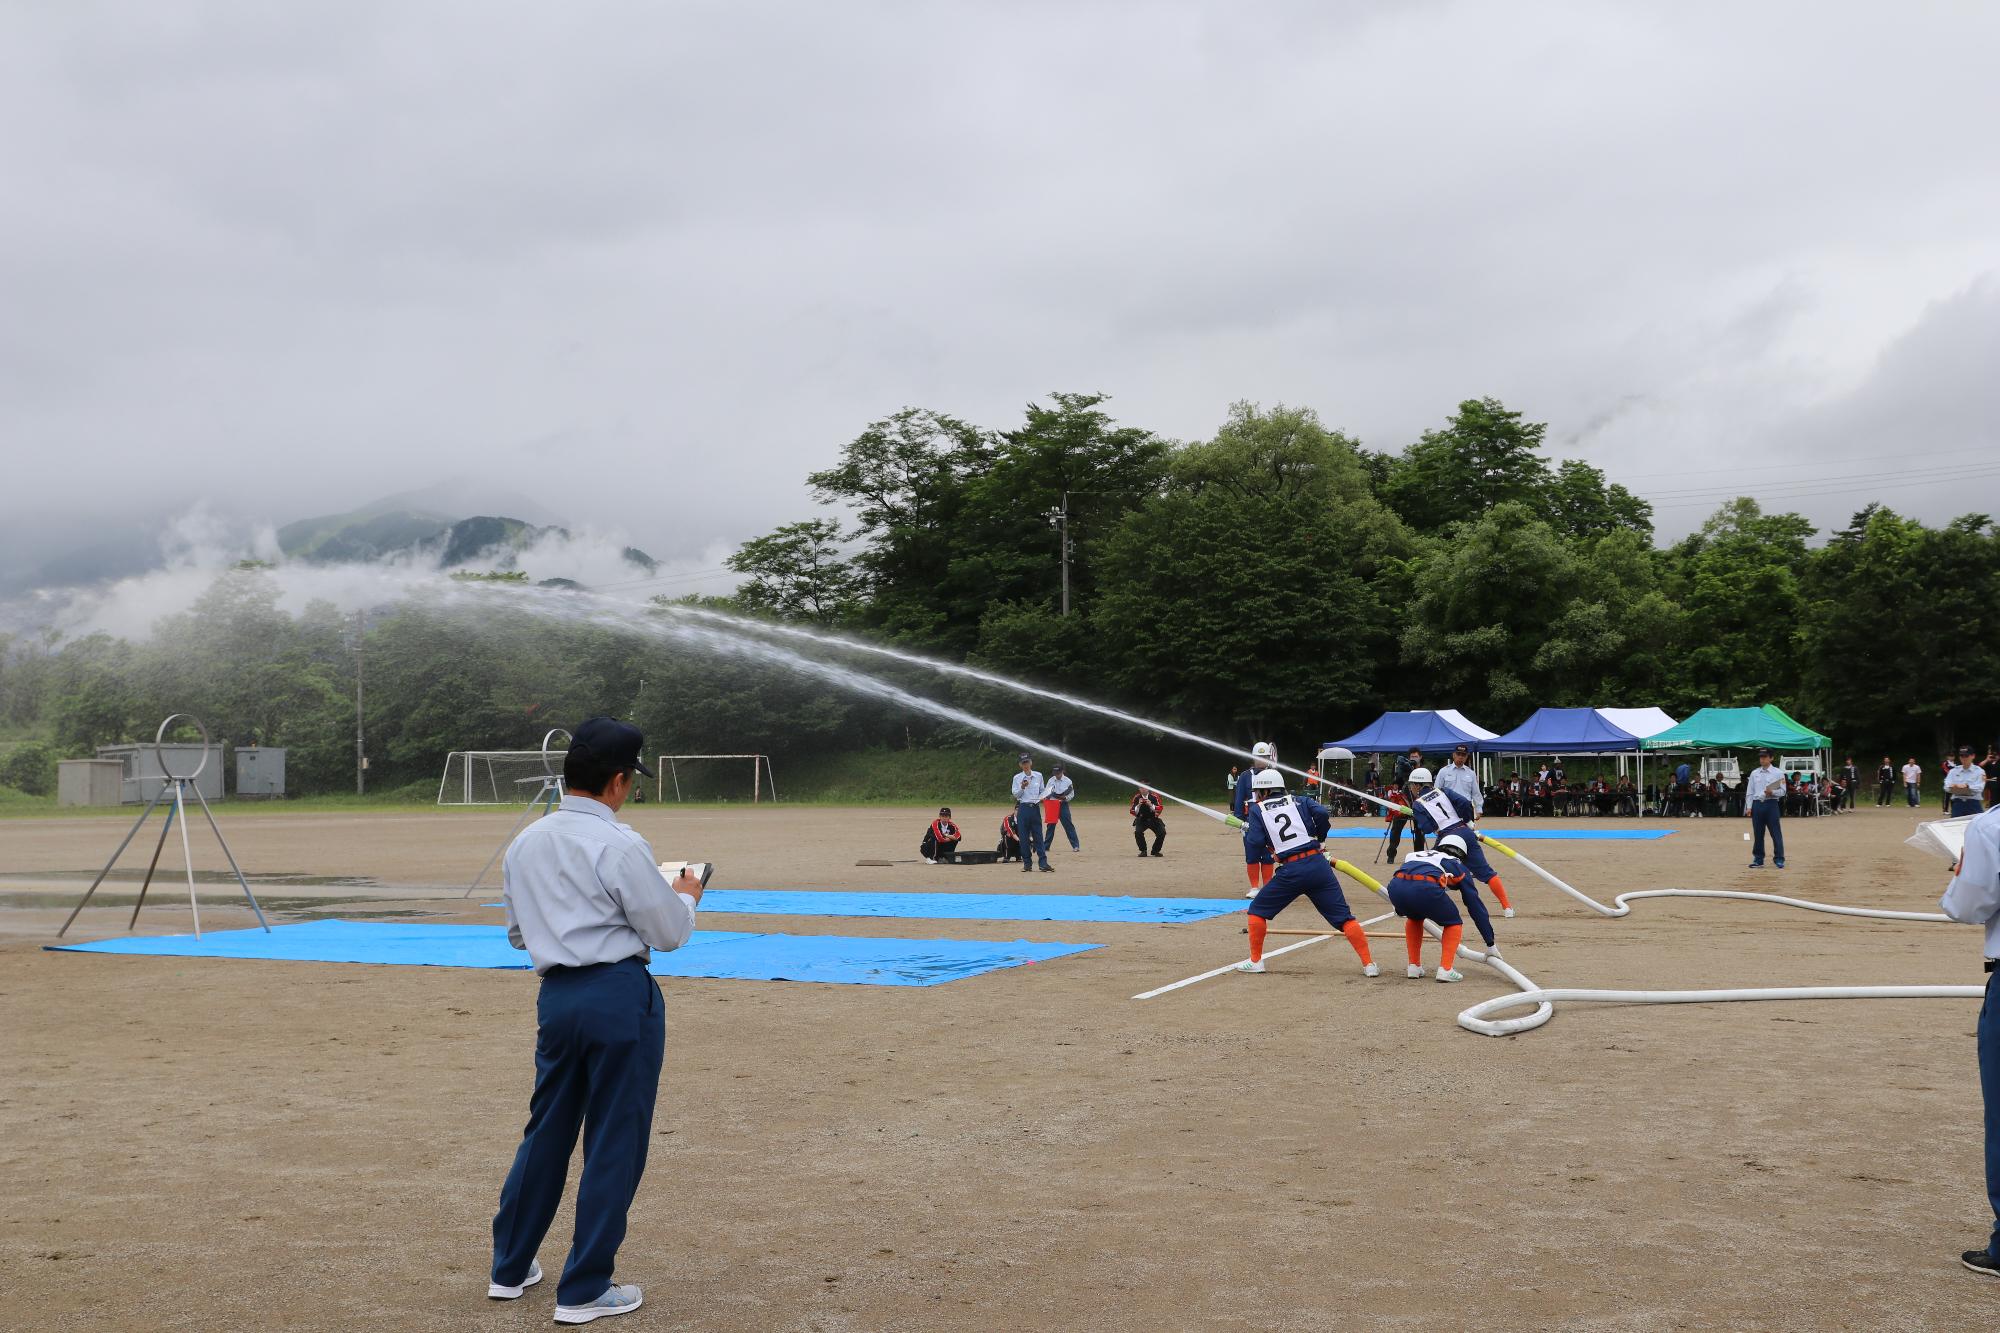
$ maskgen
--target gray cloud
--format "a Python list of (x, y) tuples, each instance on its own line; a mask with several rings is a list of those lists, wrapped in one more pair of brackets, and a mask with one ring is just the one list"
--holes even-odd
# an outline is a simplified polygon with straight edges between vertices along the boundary
[[(695, 569), (718, 548), (813, 510), (802, 481), (868, 420), (912, 403), (1002, 426), (1051, 388), (1106, 389), (1123, 417), (1185, 439), (1207, 435), (1234, 397), (1309, 404), (1374, 447), (1400, 447), (1468, 396), (1491, 393), (1551, 424), (1551, 438), (1640, 489), (1674, 497), (1662, 529), (1684, 531), (1707, 512), (1683, 496), (1739, 478), (1866, 475), (1901, 465), (1890, 435), (1990, 447), (2000, 179), (1989, 139), (2000, 105), (1988, 67), (2000, 11), (1966, 5), (1796, 6), (1531, 4), (501, 5), (186, 1), (172, 6), (20, 5), (0, 13), (0, 305), (1, 558), (14, 563), (75, 532), (157, 527), (192, 503), (275, 523), (466, 475), (485, 476)], [(1930, 518), (2000, 504), (1945, 485), (1879, 497)], [(1829, 484), (1797, 506), (1827, 524), (1872, 496)]]

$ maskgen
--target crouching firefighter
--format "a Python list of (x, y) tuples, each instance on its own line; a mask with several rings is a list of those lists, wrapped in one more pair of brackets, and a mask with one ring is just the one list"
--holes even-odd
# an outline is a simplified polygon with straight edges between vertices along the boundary
[(1460, 793), (1432, 786), (1432, 773), (1426, 768), (1417, 768), (1409, 775), (1408, 790), (1415, 826), (1420, 832), (1440, 836), (1456, 832), (1468, 850), (1460, 857), (1477, 881), (1491, 889), (1502, 908), (1502, 916), (1510, 918), (1515, 915), (1507, 892), (1485, 855), (1472, 824), (1477, 815), (1470, 801)]
[(1264, 944), (1269, 921), (1298, 897), (1307, 896), (1329, 925), (1348, 939), (1363, 964), (1364, 976), (1379, 976), (1379, 968), (1372, 960), (1366, 934), (1347, 904), (1338, 879), (1321, 846), (1331, 823), (1331, 811), (1310, 797), (1288, 795), (1283, 774), (1274, 767), (1255, 771), (1244, 837), (1247, 855), (1269, 857), (1275, 862), (1275, 871), (1247, 907), (1250, 960), (1238, 965), (1239, 972), (1262, 973)]
[(952, 818), (952, 810), (943, 806), (927, 829), (920, 846), (920, 855), (928, 862), (951, 862), (955, 860), (958, 845), (962, 839), (962, 832)]
[(1470, 846), (1462, 833), (1445, 833), (1429, 852), (1415, 852), (1401, 864), (1386, 889), (1398, 916), (1404, 917), (1408, 961), (1406, 976), (1415, 979), (1424, 976), (1421, 955), (1425, 921), (1437, 924), (1441, 931), (1441, 961), (1435, 977), (1438, 982), (1458, 982), (1463, 976), (1453, 967), (1464, 929), (1460, 914), (1448, 891), (1459, 892), (1489, 952), (1497, 954), (1495, 935), (1487, 909), (1478, 893), (1473, 873), (1464, 861)]

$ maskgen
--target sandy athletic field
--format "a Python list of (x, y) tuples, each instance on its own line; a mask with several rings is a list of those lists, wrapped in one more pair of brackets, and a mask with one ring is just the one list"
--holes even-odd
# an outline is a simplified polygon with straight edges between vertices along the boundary
[[(669, 980), (668, 1060), (654, 1150), (618, 1275), (645, 1286), (647, 1307), (617, 1327), (721, 1329), (1976, 1328), (2000, 1325), (2000, 1290), (1962, 1272), (1955, 1256), (1983, 1236), (1973, 1001), (1565, 1008), (1540, 1032), (1495, 1041), (1456, 1028), (1454, 1013), (1506, 985), (1476, 963), (1456, 988), (1402, 979), (1400, 942), (1375, 941), (1386, 975), (1367, 981), (1338, 939), (1141, 1004), (1128, 996), (1244, 956), (1239, 919), (1173, 926), (703, 916), (714, 928), (1104, 942), (1099, 951), (925, 989)], [(517, 1329), (549, 1326), (553, 1281), (513, 1306), (484, 1300), (489, 1222), (530, 1091), (534, 982), (528, 973), (69, 955), (40, 948), (133, 817), (0, 821), (0, 1327)], [(1980, 982), (1977, 934), (1967, 927), (1851, 922), (1755, 904), (1647, 902), (1624, 921), (1601, 920), (1503, 864), (1522, 916), (1500, 925), (1507, 955), (1544, 985), (1664, 986)], [(1172, 814), (1165, 860), (1134, 859), (1123, 809), (1083, 808), (1084, 853), (1031, 878), (1007, 868), (856, 867), (859, 857), (910, 857), (928, 811), (765, 808), (681, 812), (649, 805), (631, 813), (661, 855), (716, 858), (720, 886), (1240, 895), (1238, 840), (1184, 812)], [(282, 919), (417, 913), (443, 921), (498, 921), (455, 897), (514, 817), (508, 811), (330, 815), (224, 811), (232, 842), (250, 874), (360, 881), (259, 883)], [(1791, 870), (1746, 872), (1742, 821), (1689, 821), (1662, 843), (1521, 843), (1522, 849), (1597, 897), (1640, 887), (1748, 887), (1856, 905), (1934, 908), (1944, 865), (1901, 845), (1920, 814), (1899, 808), (1789, 823)], [(126, 880), (78, 923), (81, 939), (122, 933), (135, 883)], [(139, 921), (144, 934), (187, 929), (170, 877)], [(246, 924), (221, 884), (206, 884), (204, 926)], [(569, 1243), (566, 1211), (540, 1256), (553, 1271)], [(968, 829), (993, 829), (997, 810), (959, 811)], [(220, 855), (197, 839), (197, 866), (220, 869)], [(1370, 843), (1330, 844), (1365, 866)], [(1302, 902), (1276, 924), (1312, 925)]]

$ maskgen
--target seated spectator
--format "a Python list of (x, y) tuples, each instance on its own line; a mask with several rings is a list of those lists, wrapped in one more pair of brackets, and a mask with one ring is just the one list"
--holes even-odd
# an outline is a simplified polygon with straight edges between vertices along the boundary
[(936, 818), (928, 826), (921, 845), (920, 853), (928, 863), (941, 862), (949, 863), (955, 861), (957, 848), (962, 838), (962, 832), (952, 820), (950, 807), (941, 807)]

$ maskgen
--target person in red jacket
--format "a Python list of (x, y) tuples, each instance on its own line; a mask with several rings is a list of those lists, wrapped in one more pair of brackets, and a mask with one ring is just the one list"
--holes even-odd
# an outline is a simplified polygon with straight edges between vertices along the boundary
[(951, 862), (955, 860), (956, 850), (962, 838), (962, 832), (952, 820), (950, 807), (941, 807), (938, 813), (938, 817), (929, 825), (921, 846), (920, 853), (928, 863)]
[[(1139, 788), (1129, 805), (1139, 857), (1162, 857), (1161, 848), (1166, 832), (1162, 817), (1163, 797), (1147, 789)], [(1152, 850), (1148, 853), (1144, 837), (1149, 831), (1153, 834)]]

